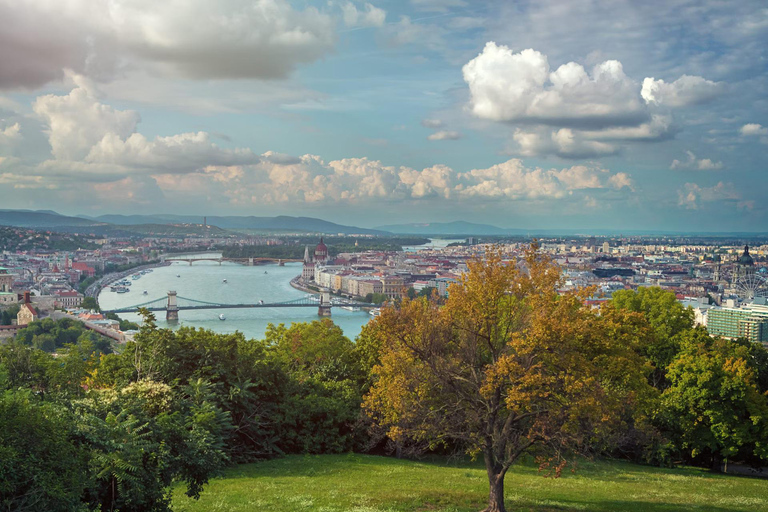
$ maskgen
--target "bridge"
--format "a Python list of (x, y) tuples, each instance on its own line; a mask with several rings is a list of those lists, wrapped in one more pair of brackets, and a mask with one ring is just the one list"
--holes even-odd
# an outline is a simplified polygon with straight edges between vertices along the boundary
[(235, 304), (210, 302), (178, 296), (175, 291), (169, 291), (167, 296), (148, 301), (143, 303), (101, 312), (106, 313), (137, 313), (141, 307), (153, 312), (166, 311), (166, 321), (177, 321), (179, 311), (190, 310), (235, 309), (268, 308), (318, 307), (318, 316), (326, 317), (331, 315), (331, 308), (335, 306), (366, 307), (379, 307), (375, 304), (354, 301), (349, 299), (335, 298), (331, 299), (328, 293), (307, 296), (289, 301), (266, 303), (262, 301), (255, 303), (241, 303)]
[(302, 259), (280, 258), (260, 257), (238, 258), (212, 257), (189, 258), (181, 256), (177, 256), (175, 257), (168, 257), (164, 258), (164, 261), (171, 262), (175, 261), (188, 263), (191, 267), (194, 262), (200, 262), (204, 261), (217, 262), (220, 266), (224, 261), (238, 263), (248, 266), (251, 266), (268, 263), (276, 263), (280, 266), (284, 266), (285, 262), (302, 262)]

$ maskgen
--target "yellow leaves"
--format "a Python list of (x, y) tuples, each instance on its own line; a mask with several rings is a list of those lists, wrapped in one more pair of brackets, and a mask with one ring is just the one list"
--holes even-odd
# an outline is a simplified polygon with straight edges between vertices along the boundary
[[(365, 399), (366, 412), (398, 438), (426, 439), (428, 435), (462, 442), (469, 453), (478, 453), (492, 431), (493, 443), (521, 443), (529, 439), (575, 438), (577, 433), (591, 436), (615, 420), (617, 414), (644, 395), (646, 366), (633, 350), (637, 343), (629, 341), (643, 329), (642, 316), (612, 312), (604, 318), (582, 306), (581, 300), (593, 291), (558, 295), (557, 288), (561, 281), (559, 268), (533, 247), (525, 253), (521, 267), (504, 262), (499, 248), (488, 251), (485, 259), (468, 261), (469, 272), (451, 290), (444, 308), (424, 300), (406, 300), (397, 308), (387, 308), (376, 321), (375, 333), (380, 342), (379, 365), (374, 368), (377, 380)], [(638, 324), (625, 329), (620, 324), (625, 317)]]

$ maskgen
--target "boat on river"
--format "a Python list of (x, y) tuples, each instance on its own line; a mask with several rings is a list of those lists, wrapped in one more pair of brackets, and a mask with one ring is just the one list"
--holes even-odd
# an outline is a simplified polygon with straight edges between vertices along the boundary
[(222, 321), (226, 320), (226, 318), (224, 314), (220, 314), (218, 318)]

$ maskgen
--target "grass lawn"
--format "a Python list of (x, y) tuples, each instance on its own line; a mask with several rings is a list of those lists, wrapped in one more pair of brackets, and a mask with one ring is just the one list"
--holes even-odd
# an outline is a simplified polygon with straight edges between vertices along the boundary
[[(186, 497), (181, 486), (174, 490), (173, 509), (178, 512), (251, 511), (385, 512), (396, 511), (430, 511), (473, 512), (483, 509), (488, 489), (485, 471), (480, 463), (435, 461), (417, 462), (374, 456), (352, 454), (348, 455), (290, 456), (262, 463), (242, 465), (229, 469), (223, 477), (215, 479), (206, 487), (199, 502)], [(506, 478), (506, 503), (509, 511), (635, 511), (662, 512), (685, 511), (768, 511), (768, 481), (754, 478), (720, 475), (697, 469), (661, 469), (620, 462), (582, 462), (575, 473), (565, 472), (560, 479), (542, 478), (533, 465), (522, 465), (511, 469)]]

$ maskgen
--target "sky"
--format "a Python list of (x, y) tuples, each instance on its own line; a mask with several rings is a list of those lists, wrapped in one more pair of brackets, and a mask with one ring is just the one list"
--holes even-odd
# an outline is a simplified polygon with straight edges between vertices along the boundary
[(417, 222), (471, 221), (509, 228), (698, 231), (768, 231), (768, 6), (763, 0), (567, 1), (376, 0), (368, 1), (208, 0), (0, 0), (0, 208), (50, 209), (66, 214), (169, 213), (204, 215), (305, 215), (362, 227)]

